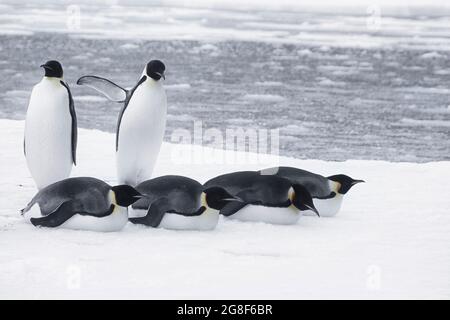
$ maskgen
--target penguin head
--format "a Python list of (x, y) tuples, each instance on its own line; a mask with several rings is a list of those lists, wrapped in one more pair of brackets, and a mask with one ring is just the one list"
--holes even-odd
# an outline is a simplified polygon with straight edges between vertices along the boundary
[(202, 205), (209, 207), (216, 210), (221, 210), (226, 205), (230, 202), (235, 201), (243, 201), (229, 193), (223, 188), (215, 186), (203, 190), (202, 197)]
[(115, 195), (115, 204), (122, 207), (127, 207), (131, 205), (137, 201), (144, 196), (140, 193), (134, 188), (128, 185), (119, 185), (111, 188)]
[(48, 77), (62, 78), (63, 76), (63, 69), (61, 65), (58, 61), (54, 60), (50, 60), (40, 66), (40, 67), (44, 68), (45, 72), (45, 76)]
[(146, 67), (146, 72), (147, 76), (155, 80), (155, 81), (159, 81), (162, 77), (165, 81), (165, 66), (163, 62), (159, 60), (153, 60), (149, 62), (148, 63)]
[(292, 186), (294, 190), (291, 201), (292, 201), (293, 205), (301, 211), (305, 211), (310, 210), (317, 214), (319, 217), (320, 215), (317, 209), (315, 208), (312, 197), (310, 193), (303, 185), (299, 184), (295, 184)]
[(333, 175), (326, 178), (330, 180), (339, 183), (337, 191), (338, 193), (343, 195), (347, 193), (355, 184), (365, 182), (364, 180), (355, 180), (348, 176), (343, 174), (338, 174), (340, 175)]

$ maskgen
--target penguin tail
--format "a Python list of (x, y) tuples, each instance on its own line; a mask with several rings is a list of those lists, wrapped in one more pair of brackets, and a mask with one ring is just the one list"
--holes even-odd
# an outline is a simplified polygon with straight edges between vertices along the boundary
[(23, 208), (19, 211), (21, 216), (22, 216), (27, 212), (29, 211), (32, 205), (30, 202), (25, 208)]

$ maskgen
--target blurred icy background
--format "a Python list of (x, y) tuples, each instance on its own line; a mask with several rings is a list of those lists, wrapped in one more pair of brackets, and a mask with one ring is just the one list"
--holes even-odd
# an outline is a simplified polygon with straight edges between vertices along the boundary
[(154, 58), (162, 59), (168, 67), (166, 84), (169, 107), (167, 141), (175, 128), (192, 129), (194, 120), (202, 120), (205, 127), (280, 128), (281, 155), (329, 160), (362, 159), (420, 162), (450, 159), (450, 3), (444, 0), (380, 1), (344, 0), (339, 7), (329, 6), (330, 1), (316, 0), (313, 5), (296, 0), (260, 1), (143, 1), (3, 1), (0, 6), (0, 118), (24, 119), (31, 87), (43, 76), (39, 65), (49, 59), (59, 59), (65, 68), (65, 77), (73, 89), (80, 127), (114, 131), (120, 105), (107, 102), (93, 92), (75, 85), (77, 78), (86, 74), (95, 74), (107, 77), (126, 87), (132, 86), (137, 80), (146, 62)]

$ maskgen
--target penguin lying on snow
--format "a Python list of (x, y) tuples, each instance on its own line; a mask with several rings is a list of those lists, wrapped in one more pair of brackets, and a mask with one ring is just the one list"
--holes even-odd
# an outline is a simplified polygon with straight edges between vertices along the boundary
[(35, 85), (32, 91), (27, 112), (25, 124), (24, 151), (28, 167), (38, 189), (42, 189), (48, 185), (69, 177), (72, 168), (72, 164), (76, 164), (77, 130), (77, 120), (70, 88), (63, 80), (63, 70), (60, 62), (51, 60), (40, 66), (45, 69), (45, 75), (41, 81)]
[(303, 185), (310, 193), (313, 198), (314, 203), (322, 216), (330, 217), (337, 214), (341, 206), (345, 194), (356, 184), (364, 182), (363, 180), (355, 180), (348, 176), (342, 174), (325, 177), (311, 172), (296, 168), (290, 167), (276, 167), (266, 169), (259, 171), (263, 175), (274, 175), (288, 179), (292, 183), (298, 183)]
[(254, 171), (241, 171), (222, 175), (212, 179), (204, 184), (204, 188), (220, 187), (242, 200), (242, 202), (234, 202), (226, 205), (219, 213), (230, 218), (245, 221), (258, 221), (276, 224), (295, 224), (299, 219), (302, 211), (312, 210), (319, 216), (319, 212), (315, 208), (310, 194), (301, 184), (293, 183), (286, 179), (275, 176), (262, 175)]
[(86, 86), (95, 89), (111, 101), (124, 103), (118, 119), (116, 131), (116, 155), (118, 179), (119, 183), (135, 186), (141, 182), (151, 178), (152, 173), (163, 139), (166, 125), (167, 103), (165, 91), (160, 80), (165, 78), (165, 66), (160, 60), (152, 60), (147, 65), (139, 81), (131, 90), (127, 90), (107, 79), (96, 76), (84, 76), (77, 80), (77, 84)]
[(139, 192), (147, 196), (134, 203), (130, 209), (130, 222), (137, 224), (142, 224), (153, 227), (160, 227), (168, 229), (183, 230), (210, 230), (215, 228), (219, 219), (219, 211), (226, 205), (240, 200), (230, 194), (222, 188), (218, 187), (213, 187), (204, 189), (202, 185), (195, 180), (186, 177), (173, 175), (169, 175), (152, 179), (141, 183), (136, 188)]
[(112, 187), (103, 181), (94, 178), (86, 177), (78, 177), (63, 180), (50, 185), (38, 192), (33, 198), (26, 208), (22, 209), (21, 213), (24, 218), (35, 226), (50, 227), (57, 227), (95, 231), (117, 231), (122, 229), (128, 221), (127, 207), (144, 196), (132, 187), (127, 185), (121, 185)]

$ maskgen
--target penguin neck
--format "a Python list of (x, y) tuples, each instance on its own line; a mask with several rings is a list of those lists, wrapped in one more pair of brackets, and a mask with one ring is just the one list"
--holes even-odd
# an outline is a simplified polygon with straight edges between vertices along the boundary
[(288, 198), (290, 201), (291, 202), (290, 207), (295, 207), (294, 205), (295, 195), (295, 191), (293, 187), (291, 187), (288, 192)]
[(118, 206), (117, 205), (115, 192), (112, 190), (110, 190), (108, 194), (108, 200), (110, 205)]
[(330, 192), (334, 192), (336, 194), (335, 198), (337, 197), (341, 197), (344, 196), (337, 191), (341, 188), (341, 184), (338, 182), (330, 180), (328, 180), (329, 188), (330, 188)]
[(204, 192), (201, 193), (200, 201), (200, 205), (206, 207), (208, 209), (209, 207), (206, 200), (206, 193)]
[(206, 195), (203, 191), (201, 194), (201, 206), (205, 207), (206, 209), (204, 213), (202, 214), (207, 214), (218, 213), (219, 210), (214, 209), (208, 206), (206, 199)]
[(60, 81), (64, 81), (63, 77), (52, 77), (44, 76), (41, 81), (41, 82), (48, 83), (56, 84), (60, 84)]
[(147, 78), (145, 82), (148, 86), (156, 89), (157, 88), (162, 88), (162, 84), (160, 80), (157, 81), (152, 78), (148, 76), (145, 77)]

